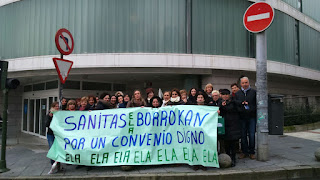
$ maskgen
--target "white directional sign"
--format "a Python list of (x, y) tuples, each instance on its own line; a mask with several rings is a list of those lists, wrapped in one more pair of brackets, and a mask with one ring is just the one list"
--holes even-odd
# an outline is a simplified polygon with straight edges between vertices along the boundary
[(71, 61), (57, 58), (53, 58), (53, 61), (55, 65), (58, 75), (62, 84), (64, 84), (67, 78), (73, 64), (73, 62)]

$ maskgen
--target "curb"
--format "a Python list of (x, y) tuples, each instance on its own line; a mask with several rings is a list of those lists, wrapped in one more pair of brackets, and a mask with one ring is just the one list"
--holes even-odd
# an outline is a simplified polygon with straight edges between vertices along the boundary
[(318, 129), (320, 128), (320, 122), (315, 122), (317, 123), (312, 123), (308, 124), (300, 125), (284, 126), (284, 133), (298, 132), (311, 130)]
[(187, 180), (209, 180), (213, 179), (224, 180), (234, 179), (241, 180), (250, 180), (257, 179), (261, 180), (278, 179), (284, 180), (285, 179), (320, 179), (320, 164), (315, 165), (295, 166), (283, 167), (285, 168), (277, 167), (268, 167), (257, 169), (243, 169), (241, 170), (223, 169), (220, 171), (216, 171), (201, 173), (169, 173), (165, 174), (155, 173), (148, 174), (106, 175), (107, 176), (102, 175), (78, 176), (50, 176), (10, 177), (0, 177), (0, 179), (20, 179), (18, 180), (27, 179), (34, 179), (38, 180), (43, 179), (48, 179), (52, 180), (57, 179), (66, 179), (71, 180), (75, 179), (79, 180), (84, 180), (88, 179), (93, 180)]

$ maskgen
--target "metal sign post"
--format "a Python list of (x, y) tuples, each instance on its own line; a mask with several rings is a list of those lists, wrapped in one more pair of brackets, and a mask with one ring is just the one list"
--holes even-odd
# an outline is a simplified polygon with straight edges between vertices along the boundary
[(266, 33), (262, 32), (257, 34), (256, 39), (256, 73), (257, 101), (257, 159), (260, 161), (266, 161), (269, 159), (268, 138), (268, 97), (267, 74), (267, 46)]
[(1, 152), (0, 169), (0, 173), (6, 172), (10, 170), (6, 167), (6, 149), (7, 131), (7, 118), (8, 100), (8, 90), (6, 87), (6, 83), (8, 66), (8, 62), (4, 61), (3, 63), (2, 61), (1, 76), (1, 90), (3, 90), (3, 110), (2, 119), (2, 137)]
[[(59, 87), (59, 105), (60, 109), (62, 109), (62, 105), (63, 91), (63, 84), (61, 80), (59, 80), (59, 84), (60, 82)], [(63, 54), (61, 54), (61, 59), (63, 59)]]
[(246, 29), (251, 32), (256, 33), (256, 83), (257, 93), (256, 97), (257, 105), (257, 159), (260, 161), (266, 161), (269, 159), (268, 136), (268, 97), (267, 74), (267, 43), (265, 30), (270, 26), (273, 20), (274, 16), (274, 12), (273, 8), (262, 0), (257, 0), (263, 2), (258, 2), (251, 5), (246, 11), (243, 18), (243, 22)]
[(60, 108), (62, 108), (62, 104), (63, 90), (63, 84), (64, 84), (72, 66), (73, 62), (67, 60), (63, 60), (63, 55), (67, 55), (71, 54), (74, 48), (74, 42), (72, 34), (71, 34), (67, 29), (63, 28), (58, 30), (55, 36), (55, 40), (56, 46), (58, 50), (61, 54), (61, 59), (53, 58), (53, 60), (59, 76), (60, 81), (59, 88), (59, 104)]

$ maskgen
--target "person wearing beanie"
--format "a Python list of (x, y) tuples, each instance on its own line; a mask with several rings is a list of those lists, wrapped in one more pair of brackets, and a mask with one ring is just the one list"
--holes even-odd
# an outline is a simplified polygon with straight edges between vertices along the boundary
[(239, 114), (237, 106), (235, 102), (236, 101), (233, 101), (231, 97), (230, 92), (228, 89), (222, 89), (221, 91), (221, 95), (222, 101), (220, 107), (220, 115), (224, 118), (225, 122), (225, 134), (223, 138), (224, 140), (225, 150), (227, 154), (231, 157), (232, 161), (232, 167), (235, 166), (236, 162), (236, 154), (237, 148), (236, 146), (238, 142), (241, 137), (241, 131)]
[(147, 99), (146, 97), (145, 101), (147, 105), (145, 106), (150, 107), (152, 106), (151, 98), (154, 97), (154, 90), (152, 88), (148, 88), (146, 89)]

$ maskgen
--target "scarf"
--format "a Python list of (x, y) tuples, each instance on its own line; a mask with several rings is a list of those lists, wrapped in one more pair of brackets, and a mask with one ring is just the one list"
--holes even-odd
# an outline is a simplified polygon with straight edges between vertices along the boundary
[(248, 93), (246, 92), (251, 89), (250, 84), (249, 87), (246, 89), (245, 90), (242, 86), (241, 89), (244, 93)]
[(173, 102), (179, 102), (180, 101), (180, 97), (179, 96), (175, 98), (172, 98), (171, 96), (170, 101)]

